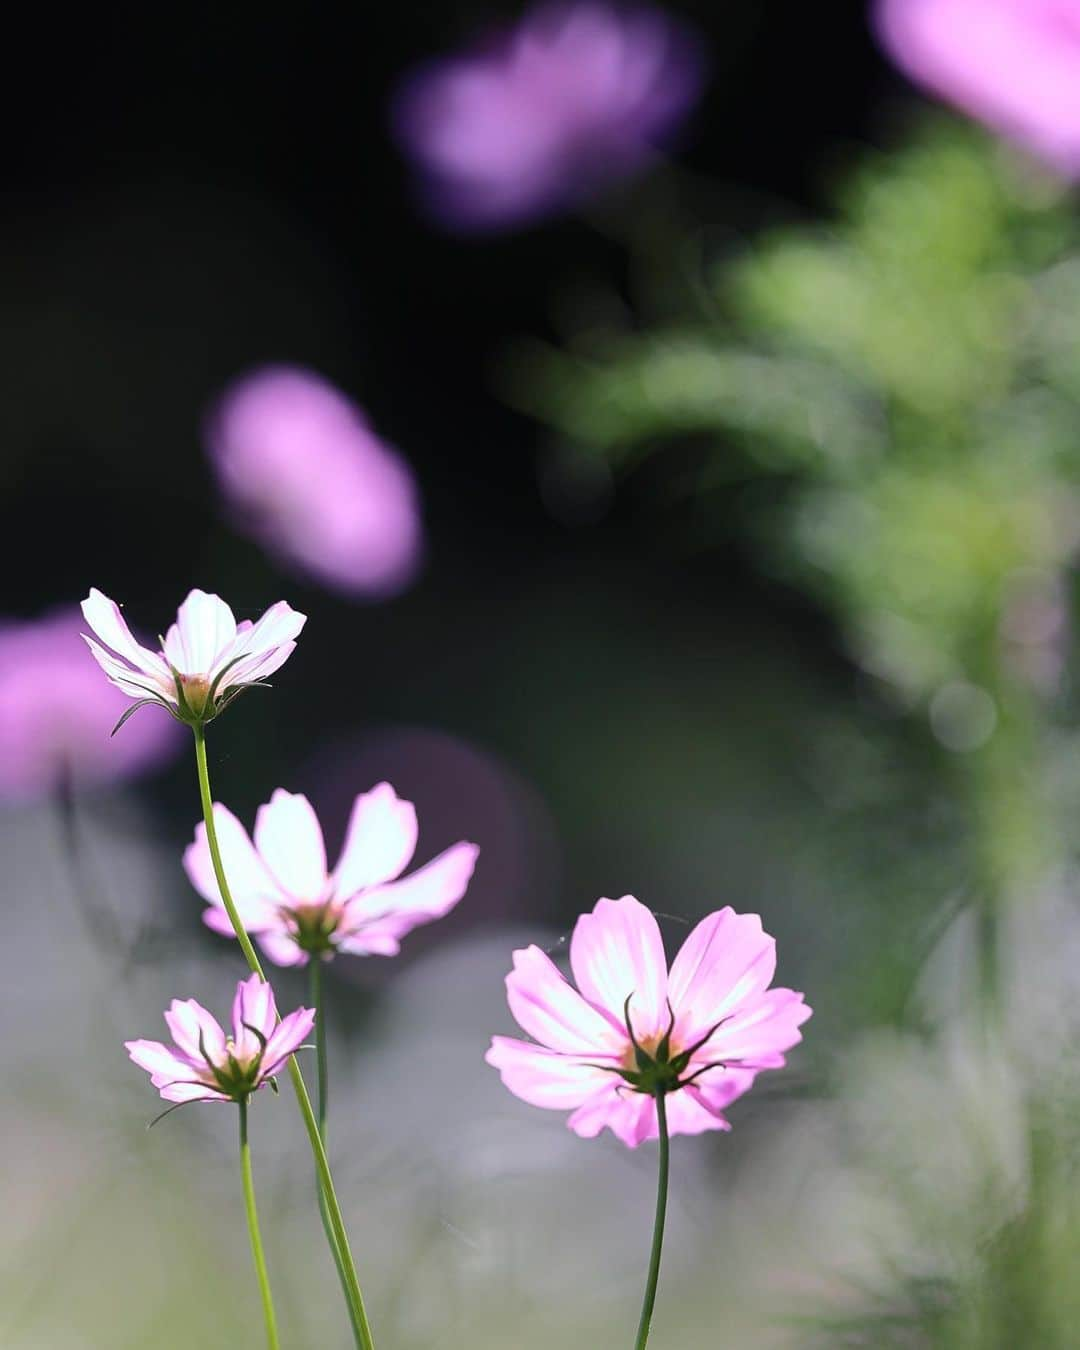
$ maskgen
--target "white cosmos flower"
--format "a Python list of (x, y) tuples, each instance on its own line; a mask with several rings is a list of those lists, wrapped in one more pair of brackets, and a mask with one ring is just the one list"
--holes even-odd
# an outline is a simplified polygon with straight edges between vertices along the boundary
[(81, 604), (85, 620), (101, 642), (83, 634), (93, 654), (113, 685), (138, 701), (129, 712), (147, 700), (160, 703), (184, 722), (204, 722), (218, 714), (242, 689), (269, 676), (288, 659), (296, 645), (295, 640), (307, 619), (282, 600), (271, 606), (256, 623), (248, 620), (237, 623), (230, 607), (216, 595), (193, 589), (179, 608), (176, 622), (170, 627), (157, 653), (141, 646), (132, 635), (117, 604), (95, 588)]

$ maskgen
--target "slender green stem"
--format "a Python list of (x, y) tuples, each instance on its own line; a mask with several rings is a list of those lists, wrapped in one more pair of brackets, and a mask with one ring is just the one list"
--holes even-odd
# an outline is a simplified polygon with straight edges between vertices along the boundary
[[(321, 1194), (328, 1218), (332, 1252), (342, 1275), (342, 1283), (358, 1350), (374, 1350), (374, 1343), (368, 1322), (353, 1258), (320, 1132), (297, 1059), (293, 1055), (288, 1062), (288, 1071), (312, 1151)], [(235, 907), (224, 870), (215, 826), (203, 726), (196, 724), (194, 730), (198, 778), (209, 851), (222, 900), (250, 969), (265, 982), (266, 978), (260, 963)]]
[[(312, 955), (309, 965), (309, 984), (311, 1005), (316, 1011), (315, 1028), (317, 1063), (317, 1094), (316, 1098), (319, 1130), (324, 1150), (327, 1146), (328, 1073), (322, 974), (322, 962), (318, 955)], [(349, 1311), (354, 1337), (361, 1343), (361, 1334), (348, 1293), (347, 1275), (334, 1235), (324, 1195), (321, 1186), (317, 1188), (320, 1215), (327, 1241), (330, 1247)]]
[(646, 1285), (635, 1345), (635, 1350), (644, 1350), (647, 1344), (655, 1301), (662, 1251), (667, 1204), (670, 1151), (665, 1099), (662, 1093), (656, 1096), (659, 1136), (659, 1168), (657, 1194), (652, 1245)]
[(238, 1101), (241, 1168), (246, 1212), (254, 1264), (260, 1288), (269, 1350), (279, 1350), (279, 1341), (275, 1314), (269, 1279), (258, 1222), (247, 1127), (247, 1098), (242, 1098)]

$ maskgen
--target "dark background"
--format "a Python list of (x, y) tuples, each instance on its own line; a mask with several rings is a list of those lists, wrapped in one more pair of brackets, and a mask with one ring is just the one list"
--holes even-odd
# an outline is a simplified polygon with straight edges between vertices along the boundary
[[(421, 806), (421, 857), (463, 835), (480, 841), (485, 859), (456, 927), (487, 917), (568, 920), (600, 894), (635, 890), (657, 907), (691, 917), (722, 900), (774, 913), (774, 927), (805, 937), (792, 892), (800, 848), (825, 820), (809, 712), (848, 704), (857, 687), (828, 622), (797, 596), (754, 572), (733, 529), (688, 546), (691, 522), (655, 509), (648, 483), (622, 485), (580, 520), (547, 509), (537, 475), (551, 438), (497, 397), (494, 372), (506, 344), (524, 335), (554, 337), (553, 312), (580, 281), (620, 289), (627, 265), (620, 244), (588, 221), (570, 218), (476, 239), (445, 234), (420, 216), (386, 110), (397, 81), (414, 63), (454, 48), (518, 6), (197, 6), (168, 12), (132, 5), (62, 16), (50, 8), (22, 11), (5, 44), (0, 276), (6, 396), (0, 409), (0, 556), (10, 614), (30, 616), (98, 586), (122, 602), (136, 627), (164, 626), (190, 585), (221, 591), (241, 616), (284, 596), (311, 616), (300, 652), (267, 695), (251, 695), (215, 734), (216, 791), (246, 819), (277, 783), (312, 795), (336, 844), (352, 796), (384, 774)], [(206, 405), (237, 373), (272, 360), (314, 366), (349, 392), (417, 471), (429, 540), (427, 568), (414, 588), (390, 603), (358, 606), (287, 574), (226, 525), (199, 442)], [(886, 108), (902, 88), (873, 48), (862, 3), (807, 7), (775, 2), (756, 6), (681, 5), (711, 49), (712, 77), (678, 158), (708, 189), (713, 227), (725, 233), (823, 208), (833, 171), (860, 143), (888, 136)], [(194, 802), (184, 761), (149, 787), (170, 845), (187, 836)], [(861, 820), (858, 846), (876, 863), (877, 835)]]

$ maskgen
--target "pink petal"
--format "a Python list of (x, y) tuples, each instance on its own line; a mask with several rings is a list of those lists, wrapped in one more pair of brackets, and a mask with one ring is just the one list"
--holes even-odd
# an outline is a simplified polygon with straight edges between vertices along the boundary
[[(245, 929), (254, 933), (278, 926), (280, 922), (277, 908), (285, 898), (260, 858), (242, 824), (225, 806), (215, 802), (213, 809), (215, 826), (225, 874), (230, 891)], [(213, 867), (204, 823), (196, 825), (194, 841), (183, 853), (183, 866), (191, 883), (201, 896), (224, 913), (223, 904)], [(205, 921), (220, 932), (231, 933), (232, 927), (225, 915), (225, 926), (219, 926), (219, 921), (206, 914)]]
[(705, 1110), (722, 1119), (724, 1110), (734, 1101), (751, 1089), (756, 1077), (756, 1070), (718, 1068), (705, 1074), (689, 1087), (673, 1095), (673, 1099), (689, 1095)]
[(334, 891), (338, 898), (344, 900), (363, 889), (381, 884), (396, 878), (412, 858), (416, 845), (418, 828), (414, 803), (399, 799), (389, 783), (383, 782), (355, 799), (341, 856), (333, 875)]
[(625, 1031), (613, 1026), (610, 1020), (585, 1001), (563, 976), (543, 951), (535, 945), (513, 953), (514, 970), (506, 977), (507, 997), (511, 1011), (521, 1028), (543, 1045), (557, 1051), (591, 1055), (608, 1054), (620, 1057), (629, 1047), (629, 1039)]
[[(670, 1135), (695, 1135), (711, 1130), (730, 1131), (731, 1125), (722, 1114), (710, 1110), (700, 1100), (694, 1088), (671, 1093), (666, 1100), (667, 1123)], [(647, 1137), (658, 1137), (658, 1129)]]
[(170, 630), (166, 643), (166, 654), (170, 662), (181, 674), (196, 675), (210, 675), (220, 652), (231, 646), (236, 637), (236, 622), (231, 608), (216, 595), (193, 589), (179, 608), (176, 626)]
[(258, 945), (270, 960), (279, 966), (286, 967), (307, 965), (309, 958), (308, 954), (300, 948), (283, 927), (280, 931), (264, 931), (257, 935)]
[(576, 1107), (605, 1087), (605, 1079), (619, 1080), (603, 1069), (585, 1063), (578, 1058), (565, 1055), (512, 1038), (495, 1036), (485, 1056), (486, 1062), (499, 1071), (504, 1085), (519, 1098), (532, 1105), (552, 1109), (570, 1109)]
[(743, 1007), (710, 1038), (700, 1055), (719, 1060), (739, 1060), (754, 1066), (765, 1068), (781, 1067), (784, 1063), (783, 1052), (800, 1042), (802, 1038), (798, 1029), (811, 1015), (812, 1010), (804, 1003), (802, 994), (785, 988), (775, 988), (767, 991)]
[(227, 1102), (232, 1100), (219, 1092), (204, 1085), (184, 1082), (175, 1082), (159, 1087), (160, 1095), (164, 1100), (174, 1103), (183, 1103), (200, 1101), (211, 1102)]
[(196, 1072), (191, 1063), (171, 1048), (159, 1042), (147, 1040), (125, 1041), (125, 1048), (133, 1062), (150, 1074), (153, 1086), (160, 1088), (164, 1085), (179, 1080), (190, 1081), (196, 1077)]
[(585, 1102), (567, 1121), (568, 1127), (581, 1137), (594, 1138), (607, 1126), (627, 1147), (636, 1148), (645, 1138), (656, 1137), (657, 1129), (655, 1102), (651, 1096), (635, 1092), (624, 1085), (622, 1089), (612, 1086), (604, 1089)]
[(284, 1018), (269, 1039), (265, 1053), (260, 1078), (271, 1077), (281, 1066), (305, 1041), (311, 1033), (316, 1013), (313, 1009), (299, 1008)]
[(254, 837), (256, 847), (262, 859), (286, 894), (296, 901), (316, 902), (321, 898), (327, 886), (327, 872), (324, 840), (318, 820), (307, 798), (301, 794), (291, 794), (279, 788), (272, 795), (270, 802), (260, 807), (257, 813)]
[[(190, 1058), (193, 1063), (201, 1065), (205, 1063), (203, 1049), (212, 1062), (221, 1063), (225, 1056), (225, 1033), (215, 1018), (195, 1000), (174, 1000), (164, 1015), (170, 1033), (181, 1052)], [(200, 1034), (203, 1042), (200, 1049)]]
[(138, 644), (132, 635), (117, 604), (93, 587), (80, 607), (87, 623), (105, 645), (137, 669), (152, 676), (157, 680), (169, 676), (161, 657)]
[[(357, 932), (344, 937), (336, 943), (337, 950), (343, 953), (363, 956), (372, 955), (391, 957), (397, 955), (400, 950), (400, 941), (389, 932), (380, 930), (380, 921), (376, 920), (372, 926), (363, 928)], [(387, 920), (387, 926), (392, 928), (394, 920)]]
[(768, 987), (776, 970), (775, 941), (762, 931), (760, 918), (754, 914), (739, 915), (727, 907), (706, 917), (693, 929), (673, 961), (668, 982), (668, 996), (678, 1019), (679, 1037), (684, 1044), (695, 1041), (745, 1000), (755, 997)]
[(459, 842), (404, 879), (365, 891), (345, 906), (342, 930), (344, 938), (360, 932), (370, 924), (376, 927), (382, 936), (399, 939), (418, 925), (442, 917), (457, 904), (464, 894), (474, 869), (479, 850), (475, 844)]
[(238, 983), (232, 1007), (232, 1019), (233, 1039), (237, 1048), (238, 1058), (242, 1061), (250, 1060), (259, 1054), (263, 1044), (254, 1032), (260, 1032), (265, 1042), (270, 1040), (278, 1020), (273, 992), (269, 984), (253, 973), (249, 978)]
[(582, 915), (576, 923), (570, 946), (571, 965), (577, 986), (588, 1001), (604, 1009), (618, 1025), (624, 1024), (624, 1004), (631, 994), (631, 1018), (637, 1039), (661, 1033), (670, 1020), (665, 1001), (667, 990), (667, 966), (660, 930), (652, 913), (631, 895), (615, 900), (600, 898), (591, 914)]

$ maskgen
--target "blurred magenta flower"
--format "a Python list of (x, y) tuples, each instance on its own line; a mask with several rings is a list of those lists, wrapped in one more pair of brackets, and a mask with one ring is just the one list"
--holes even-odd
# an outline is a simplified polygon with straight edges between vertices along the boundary
[(159, 652), (152, 652), (135, 641), (116, 603), (94, 588), (82, 603), (83, 617), (107, 650), (89, 636), (83, 636), (112, 684), (139, 702), (129, 707), (129, 714), (144, 703), (158, 702), (182, 722), (206, 722), (219, 713), (239, 692), (275, 672), (290, 657), (306, 618), (282, 600), (271, 606), (257, 622), (246, 620), (237, 625), (232, 610), (216, 595), (193, 589), (178, 610), (177, 621), (170, 627)]
[(579, 917), (569, 946), (576, 991), (538, 946), (514, 952), (514, 969), (506, 980), (509, 1006), (519, 1024), (538, 1044), (496, 1035), (486, 1056), (508, 1089), (530, 1105), (573, 1112), (567, 1125), (582, 1137), (595, 1137), (606, 1126), (630, 1148), (659, 1135), (655, 1096), (664, 1094), (670, 1133), (693, 1134), (730, 1127), (722, 1111), (751, 1087), (758, 1071), (784, 1066), (784, 1052), (802, 1039), (798, 1027), (812, 1014), (801, 993), (769, 986), (775, 970), (775, 941), (763, 932), (757, 915), (738, 915), (730, 907), (706, 916), (690, 933), (669, 969), (655, 916), (631, 895), (618, 900), (600, 899), (591, 913)]
[[(400, 799), (386, 782), (355, 799), (341, 856), (334, 871), (328, 873), (322, 829), (307, 797), (277, 789), (256, 814), (254, 845), (238, 819), (224, 805), (214, 804), (214, 818), (227, 879), (243, 925), (255, 937), (268, 957), (279, 965), (306, 965), (312, 954), (328, 960), (337, 951), (360, 955), (396, 955), (402, 938), (417, 926), (444, 916), (462, 899), (479, 854), (475, 844), (459, 842), (404, 879), (397, 880), (415, 852), (418, 829), (414, 804)], [(234, 936), (213, 871), (204, 824), (200, 823), (182, 861), (190, 881), (210, 906), (202, 915), (207, 925), (226, 936)]]
[(1005, 136), (1030, 149), (1065, 177), (1080, 177), (1080, 0), (877, 0), (876, 25), (885, 47), (910, 77)]
[(399, 592), (413, 579), (422, 556), (422, 526), (415, 480), (405, 461), (377, 437), (359, 408), (329, 383), (310, 371), (285, 366), (265, 368), (235, 381), (220, 398), (207, 421), (206, 444), (223, 493), (235, 509), (240, 524), (272, 552), (324, 584), (349, 595), (383, 597)]
[(434, 214), (450, 225), (468, 229), (507, 226), (562, 209), (648, 164), (657, 145), (666, 141), (699, 95), (704, 65), (698, 41), (688, 29), (659, 10), (642, 6), (624, 7), (596, 0), (538, 5), (516, 26), (465, 53), (424, 66), (407, 79), (392, 109), (398, 138), (420, 166), (425, 196)]
[(124, 1042), (131, 1059), (148, 1073), (163, 1099), (176, 1103), (194, 1101), (241, 1101), (270, 1081), (308, 1036), (314, 1023), (315, 1011), (300, 1007), (278, 1022), (274, 995), (270, 985), (254, 974), (237, 985), (232, 1010), (232, 1034), (228, 1037), (216, 1019), (195, 1000), (174, 1000), (164, 1017), (175, 1046), (146, 1040)]
[(156, 766), (178, 749), (177, 729), (170, 723), (152, 718), (128, 737), (111, 739), (110, 733), (129, 701), (99, 676), (80, 641), (82, 622), (74, 606), (32, 622), (0, 622), (0, 800), (29, 801), (72, 786), (120, 780)]

